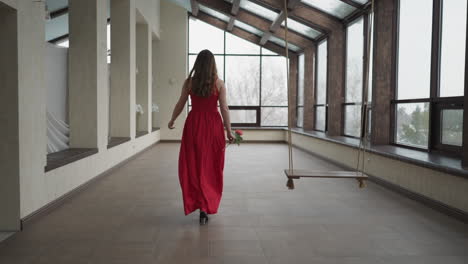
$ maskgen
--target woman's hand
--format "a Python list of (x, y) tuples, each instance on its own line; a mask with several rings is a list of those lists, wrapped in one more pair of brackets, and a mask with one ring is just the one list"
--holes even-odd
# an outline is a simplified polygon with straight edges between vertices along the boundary
[(234, 140), (234, 138), (231, 131), (227, 131), (226, 133), (229, 143), (232, 143)]
[(175, 128), (174, 124), (174, 120), (170, 120), (168, 124), (168, 128), (170, 129), (174, 129)]

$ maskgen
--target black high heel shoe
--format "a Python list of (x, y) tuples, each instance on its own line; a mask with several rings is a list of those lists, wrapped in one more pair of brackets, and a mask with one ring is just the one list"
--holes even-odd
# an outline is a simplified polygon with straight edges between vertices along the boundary
[(200, 211), (200, 225), (205, 225), (207, 224), (209, 219), (207, 213), (203, 211)]

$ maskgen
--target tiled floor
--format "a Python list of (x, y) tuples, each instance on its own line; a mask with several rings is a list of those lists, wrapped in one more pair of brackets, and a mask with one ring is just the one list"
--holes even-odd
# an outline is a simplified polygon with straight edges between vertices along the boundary
[[(0, 244), (0, 263), (39, 263), (96, 264), (130, 263), (251, 264), (308, 264), (312, 263), (341, 264), (359, 263), (386, 264), (394, 263), (415, 264), (455, 264), (468, 263), (468, 226), (378, 186), (370, 183), (366, 189), (359, 189), (354, 180), (304, 179), (296, 181), (296, 190), (287, 190), (282, 169), (287, 168), (287, 147), (280, 144), (247, 144), (231, 147), (227, 151), (225, 175), (225, 190), (219, 214), (212, 216), (208, 225), (200, 227), (197, 222), (197, 214), (184, 217), (177, 174), (178, 144), (164, 143), (156, 146), (137, 158), (91, 186), (59, 208), (26, 227), (25, 231), (18, 233)], [(295, 164), (297, 168), (332, 169), (336, 168), (303, 152), (295, 151)]]

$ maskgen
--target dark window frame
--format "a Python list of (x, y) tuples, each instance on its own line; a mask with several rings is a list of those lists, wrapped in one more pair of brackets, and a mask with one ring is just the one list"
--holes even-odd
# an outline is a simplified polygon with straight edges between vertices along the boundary
[[(390, 144), (396, 146), (428, 152), (433, 152), (451, 156), (461, 157), (464, 143), (460, 146), (447, 145), (442, 143), (441, 134), (442, 125), (440, 115), (443, 109), (464, 109), (464, 96), (440, 97), (441, 52), (442, 36), (442, 27), (443, 5), (444, 0), (433, 0), (432, 21), (432, 31), (430, 78), (430, 94), (428, 98), (405, 99), (397, 100), (398, 92), (399, 37), (400, 19), (400, 0), (396, 2), (395, 22), (396, 28), (394, 32), (394, 52), (395, 56), (393, 68), (394, 69), (393, 76), (394, 89), (391, 101), (391, 133)], [(421, 148), (407, 145), (397, 142), (396, 136), (397, 130), (397, 105), (403, 103), (429, 103), (428, 143), (427, 148)], [(468, 25), (468, 14), (466, 18)]]
[[(262, 71), (263, 57), (285, 57), (281, 55), (263, 54), (263, 47), (259, 46), (259, 54), (238, 54), (226, 53), (226, 34), (230, 33), (223, 29), (224, 53), (213, 53), (214, 56), (223, 56), (224, 61), (223, 68), (223, 80), (225, 80), (226, 74), (226, 57), (240, 57), (244, 56), (251, 57), (258, 57), (259, 61), (259, 69), (260, 73), (259, 82), (259, 100), (258, 105), (229, 105), (229, 109), (242, 110), (256, 110), (256, 123), (231, 123), (231, 126), (236, 127), (275, 127), (282, 128), (287, 127), (287, 124), (283, 126), (270, 126), (272, 125), (264, 126), (261, 123), (261, 118), (262, 108), (283, 108), (288, 109), (288, 105), (262, 105)], [(192, 55), (196, 56), (199, 53), (190, 53), (190, 40), (191, 39), (187, 38), (187, 62), (188, 62), (188, 58)], [(187, 110), (189, 113), (191, 106), (190, 102), (188, 99), (187, 106)], [(190, 19), (187, 26), (189, 33), (190, 27)], [(187, 68), (188, 72), (191, 70), (188, 63), (187, 63)], [(206, 23), (211, 26), (213, 25)], [(207, 22), (201, 21), (205, 23)]]

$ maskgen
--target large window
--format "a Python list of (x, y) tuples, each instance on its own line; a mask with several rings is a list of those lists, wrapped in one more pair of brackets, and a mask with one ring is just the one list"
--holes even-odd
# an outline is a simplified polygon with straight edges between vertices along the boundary
[(304, 73), (305, 69), (304, 60), (304, 54), (300, 54), (298, 58), (298, 68), (297, 99), (297, 127), (303, 127), (304, 115)]
[(361, 105), (363, 101), (363, 79), (364, 59), (363, 61), (364, 53), (364, 18), (362, 16), (347, 26), (346, 35), (347, 39), (346, 44), (346, 88), (344, 110), (344, 135), (356, 137), (359, 137), (361, 132)]
[(326, 132), (326, 123), (327, 101), (327, 41), (323, 41), (317, 46), (316, 65), (316, 84), (315, 103), (314, 107), (315, 111), (315, 130)]
[(462, 144), (463, 110), (463, 97), (464, 93), (467, 4), (466, 0), (399, 0), (399, 9), (398, 61), (397, 70), (397, 83), (395, 99), (393, 103), (395, 116), (394, 143), (429, 150), (459, 152)]
[(225, 81), (232, 122), (233, 126), (287, 126), (288, 111), (287, 106), (287, 79), (285, 63), (286, 58), (222, 30), (196, 19), (189, 19), (189, 71), (193, 67), (197, 54), (204, 49), (208, 49), (215, 54), (219, 77)]

